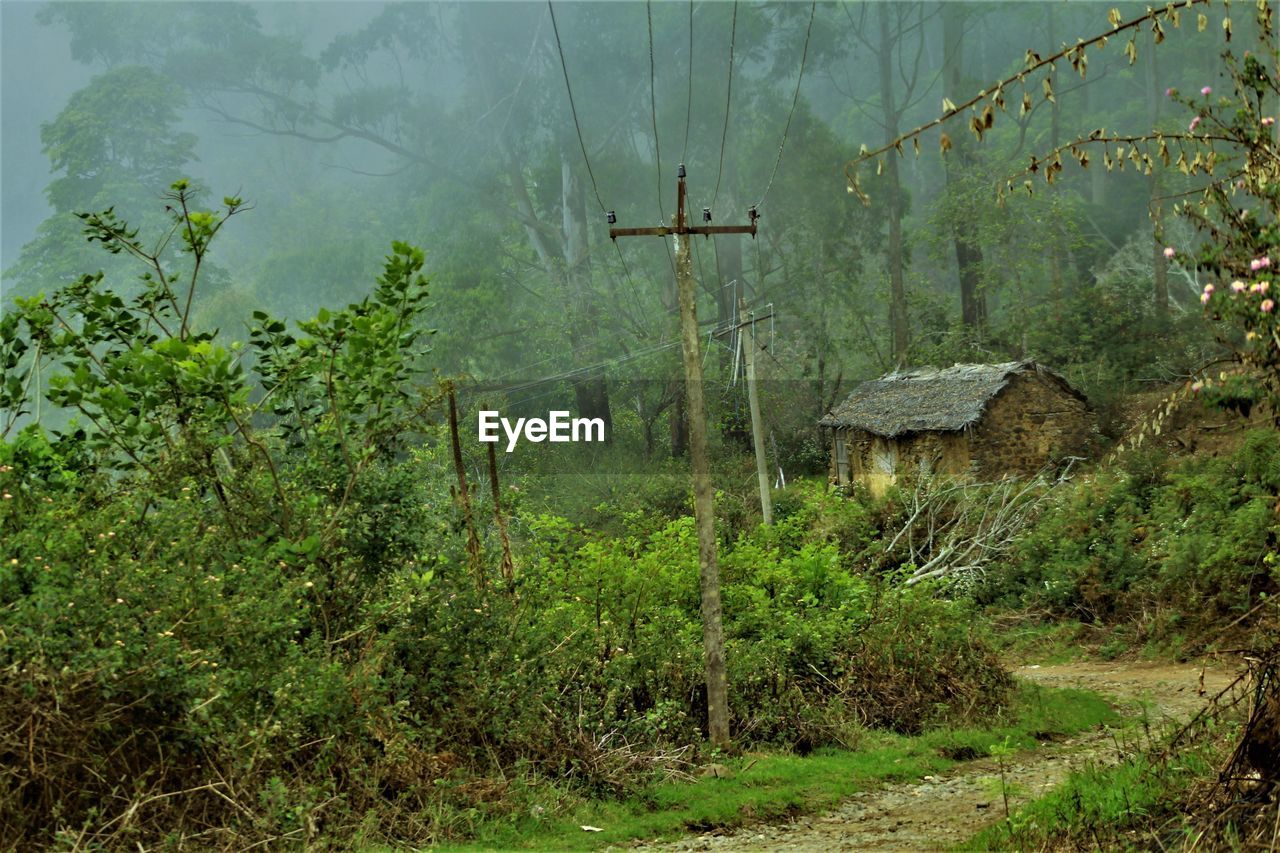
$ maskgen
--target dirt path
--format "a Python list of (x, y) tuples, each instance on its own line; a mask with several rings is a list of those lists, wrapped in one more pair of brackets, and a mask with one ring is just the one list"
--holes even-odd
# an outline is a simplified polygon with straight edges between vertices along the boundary
[[(686, 851), (757, 849), (796, 851), (867, 850), (933, 850), (949, 848), (1004, 817), (998, 766), (985, 758), (962, 764), (939, 776), (926, 776), (916, 782), (896, 784), (855, 795), (833, 812), (800, 818), (791, 823), (751, 827), (725, 834), (708, 833), (651, 849)], [(1155, 720), (1185, 721), (1233, 679), (1225, 670), (1203, 670), (1203, 696), (1201, 666), (1104, 663), (1077, 663), (1063, 665), (1020, 667), (1014, 674), (1029, 681), (1055, 687), (1079, 687), (1094, 690), (1115, 701), (1126, 714), (1135, 712), (1139, 703), (1147, 703)], [(1006, 775), (1011, 790), (1010, 809), (1043, 795), (1063, 780), (1068, 773), (1088, 762), (1115, 760), (1116, 747), (1108, 733), (1091, 731), (1013, 758)]]

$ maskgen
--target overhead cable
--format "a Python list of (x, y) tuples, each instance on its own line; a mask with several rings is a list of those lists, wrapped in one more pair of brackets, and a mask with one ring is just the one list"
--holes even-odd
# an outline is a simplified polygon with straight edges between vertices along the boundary
[(735, 0), (732, 12), (728, 75), (727, 81), (725, 113), (719, 159), (719, 164), (716, 183), (711, 204), (713, 209), (717, 200), (723, 172), (725, 146), (730, 116), (730, 109), (733, 75), (734, 55), (736, 36), (736, 21), (738, 5), (737, 0)]
[(563, 50), (551, 0), (547, 4), (551, 19), (558, 53), (564, 78), (573, 120), (593, 191), (602, 212), (606, 212), (591, 166), (583, 138), (571, 87)]
[(783, 154), (787, 140), (789, 131), (798, 101), (798, 97), (805, 67), (810, 39), (816, 8), (816, 0), (813, 0), (800, 61), (800, 65), (792, 102), (785, 126), (773, 169), (764, 191), (756, 207), (762, 207), (776, 176)]
[(666, 217), (662, 202), (662, 171), (659, 138), (656, 114), (656, 99), (655, 66), (652, 16), (651, 9), (651, 0), (646, 0), (646, 12), (648, 31), (648, 40), (651, 90), (651, 114), (656, 163), (657, 167), (657, 191), (658, 207), (662, 223), (666, 224)]

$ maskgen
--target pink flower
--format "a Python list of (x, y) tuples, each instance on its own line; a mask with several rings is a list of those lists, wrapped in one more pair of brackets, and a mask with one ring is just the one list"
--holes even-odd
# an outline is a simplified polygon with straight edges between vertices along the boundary
[(1177, 90), (1173, 87), (1168, 87), (1165, 92), (1166, 97), (1172, 97), (1176, 94)]
[(1204, 382), (1201, 380), (1197, 380), (1191, 385), (1191, 389), (1193, 393), (1197, 393), (1201, 391), (1204, 386)]
[(1272, 126), (1275, 122), (1275, 118), (1270, 116), (1266, 117), (1263, 117), (1260, 122), (1262, 126), (1267, 127)]
[(1211, 86), (1204, 86), (1201, 90), (1201, 96), (1207, 96), (1211, 94), (1212, 90)]
[(1207, 291), (1201, 294), (1200, 300), (1203, 304), (1207, 304), (1211, 297), (1211, 293)]
[(1258, 282), (1258, 292), (1263, 293), (1267, 293), (1269, 290), (1269, 281), (1265, 281)]
[(1231, 290), (1235, 293), (1243, 292), (1246, 288), (1246, 285), (1243, 281), (1237, 280), (1232, 282), (1231, 286)]
[(1250, 262), (1250, 267), (1252, 271), (1257, 271), (1261, 269), (1268, 268), (1270, 265), (1270, 260), (1268, 256), (1262, 256), (1262, 257), (1254, 259)]
[(1263, 300), (1260, 306), (1260, 310), (1264, 313), (1270, 313), (1274, 309), (1275, 303), (1272, 299), (1268, 298), (1268, 299)]
[(1189, 127), (1189, 131), (1194, 131), (1201, 122), (1201, 116), (1195, 116), (1190, 123)]
[(1175, 249), (1172, 247), (1166, 247), (1163, 251), (1164, 257), (1168, 259), (1172, 259), (1176, 253)]

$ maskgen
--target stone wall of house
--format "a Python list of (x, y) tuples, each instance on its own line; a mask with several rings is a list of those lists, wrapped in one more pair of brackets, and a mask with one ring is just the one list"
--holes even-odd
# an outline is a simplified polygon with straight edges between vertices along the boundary
[(832, 432), (830, 469), (833, 481), (840, 482), (836, 440), (845, 440), (848, 457), (848, 480), (864, 482), (874, 494), (879, 495), (900, 475), (924, 470), (932, 474), (963, 477), (970, 469), (969, 435), (962, 432), (949, 433), (927, 432), (908, 435), (895, 439), (884, 439), (863, 431), (848, 429), (837, 429)]
[(1056, 381), (1033, 372), (1026, 372), (1013, 377), (1007, 386), (991, 401), (979, 423), (970, 430), (970, 452), (975, 475), (982, 479), (998, 479), (1007, 475), (1032, 476), (1049, 463), (1071, 456), (1086, 456), (1096, 435), (1096, 418), (1085, 403), (1062, 388)]

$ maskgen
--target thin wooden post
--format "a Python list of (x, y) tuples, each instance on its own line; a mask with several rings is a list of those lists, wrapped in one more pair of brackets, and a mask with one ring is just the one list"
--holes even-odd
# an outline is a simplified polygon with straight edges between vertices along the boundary
[(477, 588), (483, 590), (486, 584), (482, 548), (476, 531), (471, 504), (471, 495), (467, 481), (459, 434), (456, 395), (451, 383), (448, 388), (449, 422), (453, 460), (458, 483), (457, 493), (463, 512), (467, 536), (466, 548), (471, 569), (474, 575)]
[(514, 584), (514, 566), (505, 517), (502, 511), (500, 488), (496, 460), (495, 443), (488, 443), (488, 463), (494, 515), (497, 526), (502, 549), (501, 572), (509, 588)]

